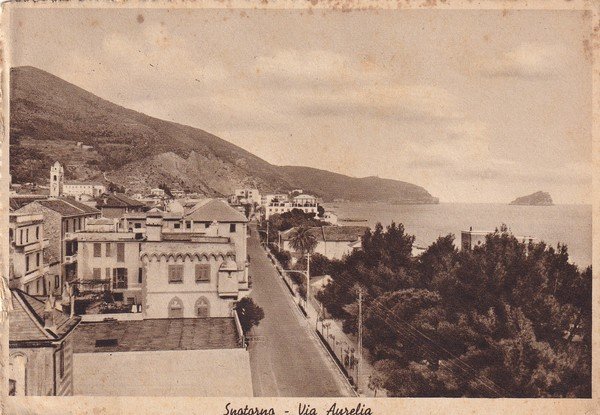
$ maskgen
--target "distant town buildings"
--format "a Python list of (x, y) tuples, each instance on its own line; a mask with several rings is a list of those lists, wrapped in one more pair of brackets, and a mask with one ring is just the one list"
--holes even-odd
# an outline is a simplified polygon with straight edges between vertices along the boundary
[(146, 205), (138, 200), (133, 199), (121, 193), (112, 193), (114, 194), (109, 194), (99, 197), (96, 201), (96, 206), (101, 212), (101, 216), (107, 218), (119, 218), (127, 213), (142, 212), (146, 210)]
[(261, 204), (261, 195), (257, 188), (244, 188), (242, 189), (236, 189), (234, 195), (238, 199), (239, 203), (244, 204)]
[(269, 219), (274, 214), (280, 214), (291, 211), (295, 209), (301, 210), (305, 213), (310, 213), (316, 215), (318, 212), (318, 205), (316, 197), (306, 194), (301, 194), (294, 197), (289, 201), (288, 195), (269, 195), (263, 200), (267, 203), (264, 207), (265, 211), (265, 219)]
[[(494, 231), (475, 231), (471, 228), (467, 231), (461, 231), (461, 249), (465, 251), (474, 249), (476, 247), (484, 244), (486, 240), (486, 236), (490, 234), (494, 233)], [(537, 238), (530, 236), (517, 236), (513, 236), (520, 242), (526, 244), (533, 243), (537, 242)]]
[(90, 200), (106, 193), (106, 188), (103, 184), (95, 182), (71, 181), (65, 181), (64, 176), (64, 168), (57, 160), (52, 167), (51, 165), (50, 176), (50, 196), (53, 197), (70, 196), (79, 201)]

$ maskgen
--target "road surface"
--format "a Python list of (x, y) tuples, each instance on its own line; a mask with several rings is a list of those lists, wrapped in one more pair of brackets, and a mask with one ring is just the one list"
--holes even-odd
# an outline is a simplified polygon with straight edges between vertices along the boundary
[(254, 395), (265, 397), (311, 397), (352, 396), (349, 388), (334, 363), (321, 346), (308, 322), (295, 305), (286, 287), (260, 245), (256, 228), (252, 226), (251, 235), (248, 239), (248, 252), (251, 258), (249, 273), (252, 278), (252, 291), (251, 296), (258, 305), (263, 308), (265, 316), (258, 326), (254, 328), (249, 347)]

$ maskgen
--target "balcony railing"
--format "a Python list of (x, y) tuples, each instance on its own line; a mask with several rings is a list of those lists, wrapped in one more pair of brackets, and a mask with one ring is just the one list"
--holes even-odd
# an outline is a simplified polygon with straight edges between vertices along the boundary
[(70, 255), (65, 255), (64, 259), (64, 263), (67, 264), (72, 264), (77, 262), (77, 253), (74, 253)]

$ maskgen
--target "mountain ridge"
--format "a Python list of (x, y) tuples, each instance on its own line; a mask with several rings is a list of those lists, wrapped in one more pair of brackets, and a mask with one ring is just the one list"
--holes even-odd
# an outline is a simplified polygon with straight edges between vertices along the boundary
[[(199, 192), (211, 196), (225, 196), (240, 187), (256, 187), (263, 193), (301, 188), (327, 200), (333, 199), (390, 201), (399, 200), (409, 203), (437, 203), (437, 199), (433, 197), (422, 187), (402, 181), (372, 177), (356, 178), (323, 170), (300, 166), (278, 166), (271, 164), (248, 151), (199, 128), (159, 119), (108, 101), (43, 70), (32, 67), (11, 68), (10, 96), (11, 108), (10, 130), (11, 173), (15, 182), (33, 181), (41, 184), (47, 182), (50, 166), (56, 159), (65, 165), (67, 178), (87, 180), (105, 178), (136, 193), (163, 183), (170, 187)], [(88, 147), (78, 146), (77, 141)]]

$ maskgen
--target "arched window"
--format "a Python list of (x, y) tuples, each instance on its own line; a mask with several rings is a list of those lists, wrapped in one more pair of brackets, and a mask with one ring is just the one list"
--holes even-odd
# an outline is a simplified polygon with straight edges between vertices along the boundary
[(183, 302), (178, 297), (174, 297), (170, 302), (168, 308), (168, 317), (171, 318), (183, 318)]
[(203, 318), (210, 317), (210, 307), (209, 302), (205, 297), (201, 297), (196, 301), (195, 306), (195, 312), (197, 317)]

